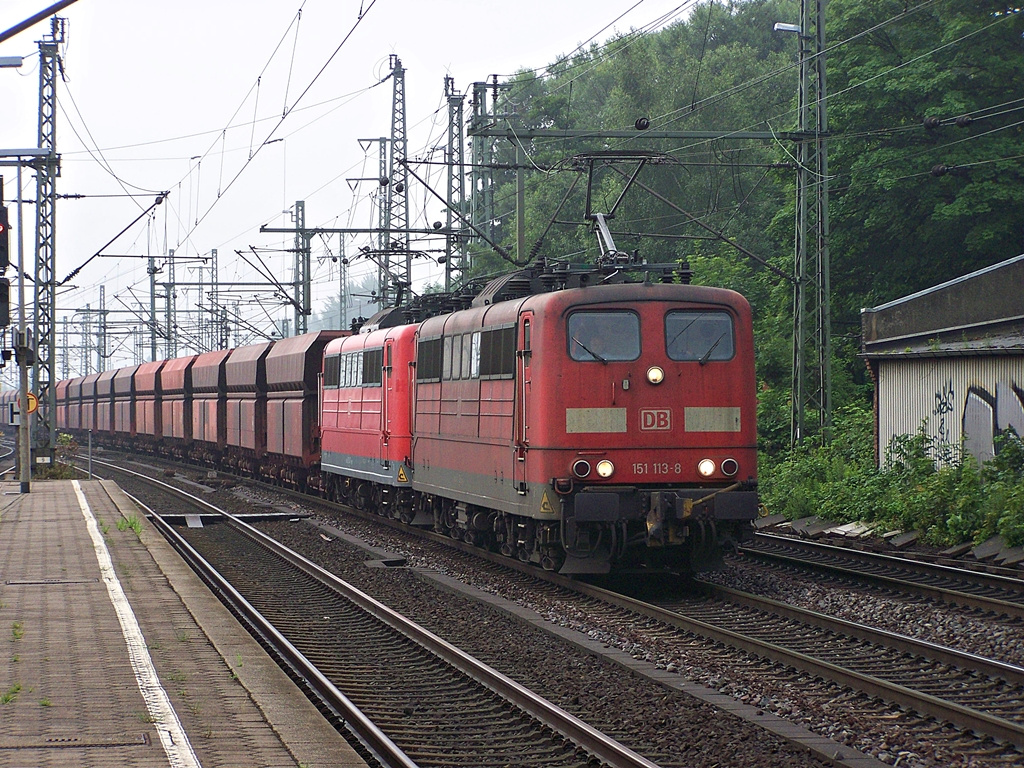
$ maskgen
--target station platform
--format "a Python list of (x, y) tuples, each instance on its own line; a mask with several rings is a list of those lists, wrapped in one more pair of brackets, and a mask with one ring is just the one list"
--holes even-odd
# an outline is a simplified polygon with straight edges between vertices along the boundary
[(253, 766), (356, 767), (366, 763), (332, 727), (153, 528), (129, 498), (111, 481), (34, 481), (25, 495), (16, 481), (0, 484), (0, 766), (228, 767)]

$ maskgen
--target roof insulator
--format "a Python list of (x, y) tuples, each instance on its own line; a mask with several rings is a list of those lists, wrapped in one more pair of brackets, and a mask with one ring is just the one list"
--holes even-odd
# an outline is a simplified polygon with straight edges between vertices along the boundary
[(964, 128), (968, 126), (973, 122), (973, 118), (969, 115), (963, 115), (955, 118), (955, 123), (957, 127)]
[(924, 128), (931, 130), (940, 127), (942, 123), (941, 119), (933, 116), (929, 116), (924, 119), (923, 124)]
[(944, 164), (939, 164), (934, 166), (931, 170), (931, 175), (936, 177), (940, 177), (947, 174), (951, 169), (950, 167)]

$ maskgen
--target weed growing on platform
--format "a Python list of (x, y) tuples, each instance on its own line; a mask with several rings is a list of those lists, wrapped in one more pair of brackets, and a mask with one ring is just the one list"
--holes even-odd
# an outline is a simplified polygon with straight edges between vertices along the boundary
[(49, 707), (53, 705), (50, 699), (46, 697), (44, 697), (39, 700), (39, 705), (42, 707)]
[(244, 665), (241, 653), (237, 652), (235, 654), (235, 666), (229, 666), (231, 674), (232, 680), (238, 680), (238, 674), (237, 670), (240, 670)]
[(123, 517), (117, 521), (117, 527), (118, 531), (123, 532), (129, 529), (133, 530), (135, 532), (136, 536), (141, 538), (141, 520), (137, 515), (132, 514), (125, 518)]
[(34, 479), (41, 480), (71, 480), (79, 478), (81, 474), (81, 470), (74, 466), (62, 463), (58, 463), (42, 468), (37, 468), (34, 473)]
[(15, 700), (22, 689), (22, 685), (20, 683), (16, 683), (0, 695), (0, 704), (9, 704)]
[(148, 712), (135, 713), (137, 717), (141, 723), (148, 724), (152, 724), (156, 722), (156, 718), (155, 718)]
[(16, 621), (12, 625), (12, 640), (15, 641), (21, 640), (24, 635), (24, 627), (22, 622)]

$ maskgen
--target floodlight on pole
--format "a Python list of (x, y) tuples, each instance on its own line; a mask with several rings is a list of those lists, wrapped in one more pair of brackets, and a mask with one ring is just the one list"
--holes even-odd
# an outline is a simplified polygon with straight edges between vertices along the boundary
[(773, 29), (775, 31), (779, 31), (794, 32), (798, 34), (802, 33), (801, 25), (781, 22), (775, 22)]

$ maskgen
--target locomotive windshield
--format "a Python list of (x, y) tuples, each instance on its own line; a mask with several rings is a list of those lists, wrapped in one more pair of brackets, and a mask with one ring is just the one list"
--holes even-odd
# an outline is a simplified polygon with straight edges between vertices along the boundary
[(629, 361), (637, 359), (640, 354), (640, 325), (639, 318), (634, 312), (618, 311), (585, 311), (572, 314), (568, 319), (568, 340), (570, 357), (574, 360), (583, 361)]
[(734, 356), (733, 322), (731, 317), (727, 312), (713, 311), (671, 311), (666, 316), (666, 351), (669, 358), (676, 361), (696, 361), (700, 362), (728, 360)]

